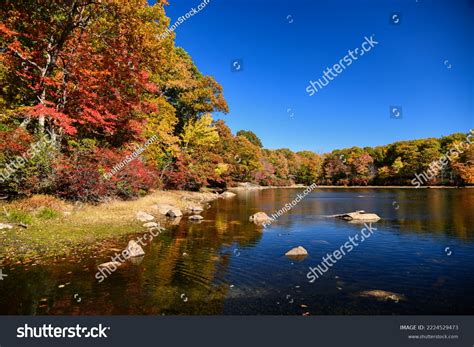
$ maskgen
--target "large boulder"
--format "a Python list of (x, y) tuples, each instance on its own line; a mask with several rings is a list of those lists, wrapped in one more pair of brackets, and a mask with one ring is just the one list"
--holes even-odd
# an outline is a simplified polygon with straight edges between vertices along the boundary
[(299, 246), (292, 249), (285, 253), (286, 256), (291, 257), (306, 257), (308, 254), (307, 250), (304, 247), (300, 246)]
[(151, 215), (145, 212), (141, 211), (139, 211), (136, 215), (137, 220), (141, 221), (142, 222), (147, 222), (151, 221), (155, 219), (154, 216)]
[(132, 240), (130, 240), (125, 250), (128, 252), (128, 257), (136, 257), (143, 256), (145, 253), (142, 248), (136, 241)]
[(219, 195), (219, 199), (220, 198), (226, 199), (231, 198), (236, 196), (236, 194), (228, 191), (226, 191)]
[(180, 209), (176, 208), (172, 208), (166, 213), (166, 217), (167, 216), (171, 218), (175, 218), (182, 217), (183, 215), (182, 211)]
[(358, 210), (356, 211), (347, 213), (325, 216), (328, 217), (340, 218), (347, 221), (356, 223), (359, 222), (375, 222), (381, 219), (377, 214), (373, 213), (367, 213), (363, 210)]
[(272, 219), (264, 212), (258, 212), (253, 215), (249, 217), (249, 220), (256, 223), (262, 223), (270, 221)]

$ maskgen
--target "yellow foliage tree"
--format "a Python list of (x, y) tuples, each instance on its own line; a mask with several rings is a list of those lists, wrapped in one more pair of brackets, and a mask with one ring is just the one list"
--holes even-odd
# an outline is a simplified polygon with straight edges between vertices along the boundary
[(217, 130), (213, 124), (213, 119), (211, 114), (207, 113), (202, 117), (196, 120), (190, 120), (185, 123), (183, 131), (181, 135), (181, 139), (182, 147), (185, 152), (193, 151), (199, 148), (206, 148), (213, 147), (219, 140), (219, 136)]

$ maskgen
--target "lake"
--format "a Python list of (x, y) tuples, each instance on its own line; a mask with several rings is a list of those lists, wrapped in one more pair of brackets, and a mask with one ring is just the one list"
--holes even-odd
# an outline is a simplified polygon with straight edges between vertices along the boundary
[[(0, 313), (34, 315), (376, 315), (421, 315), (474, 314), (474, 189), (327, 189), (315, 189), (292, 209), (266, 228), (250, 223), (248, 217), (261, 210), (271, 215), (293, 200), (304, 189), (270, 189), (251, 191), (239, 191), (236, 198), (215, 201), (202, 214), (204, 220), (197, 224), (183, 218), (178, 225), (166, 225), (166, 230), (144, 247), (145, 255), (142, 261), (131, 264), (113, 273), (100, 284), (95, 277), (98, 264), (109, 261), (111, 255), (86, 254), (80, 261), (67, 259), (50, 265), (12, 266), (3, 269), (8, 275), (0, 284)], [(377, 214), (383, 219), (371, 225), (376, 229), (372, 235), (344, 256), (311, 284), (307, 277), (309, 268), (320, 264), (323, 256), (340, 248), (350, 237), (359, 233), (364, 226), (325, 216), (362, 209)], [(405, 301), (360, 296), (361, 291), (382, 290), (404, 295)], [(302, 246), (310, 253), (306, 258), (297, 260), (284, 255), (290, 248)], [(138, 235), (131, 234), (117, 241), (123, 247)]]

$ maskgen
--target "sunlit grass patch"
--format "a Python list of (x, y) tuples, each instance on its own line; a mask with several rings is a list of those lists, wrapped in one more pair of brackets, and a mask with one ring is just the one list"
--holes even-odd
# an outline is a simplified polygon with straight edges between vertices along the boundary
[(4, 211), (6, 220), (11, 223), (17, 223), (26, 224), (24, 225), (32, 224), (33, 220), (32, 216), (28, 213), (20, 210), (12, 209), (13, 210), (8, 210)]
[(58, 212), (53, 209), (46, 207), (44, 208), (43, 208), (38, 211), (35, 216), (38, 218), (43, 219), (51, 219), (56, 218), (60, 216), (59, 212)]

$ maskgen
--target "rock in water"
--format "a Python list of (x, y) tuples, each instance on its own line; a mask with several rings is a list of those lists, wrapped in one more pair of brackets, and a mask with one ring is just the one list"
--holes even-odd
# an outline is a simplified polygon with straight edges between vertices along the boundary
[(381, 219), (377, 214), (371, 213), (366, 213), (362, 211), (358, 211), (354, 212), (348, 213), (343, 216), (343, 219), (351, 221), (377, 221)]
[(249, 217), (249, 221), (250, 221), (258, 223), (262, 223), (268, 221), (272, 220), (271, 219), (266, 213), (262, 212), (258, 212), (253, 215)]
[(141, 211), (139, 211), (136, 215), (137, 220), (141, 221), (142, 222), (146, 222), (154, 220), (154, 216), (151, 215), (145, 212)]
[(191, 215), (193, 216), (189, 216), (188, 219), (192, 221), (200, 221), (204, 219), (202, 216), (198, 215)]
[(169, 211), (174, 208), (175, 208), (175, 206), (168, 204), (157, 204), (153, 206), (153, 209), (159, 211), (157, 212), (163, 215), (166, 215), (168, 211)]
[(396, 302), (397, 303), (400, 301), (406, 301), (406, 297), (402, 294), (398, 294), (393, 292), (381, 290), (370, 290), (368, 291), (364, 291), (357, 294), (358, 297), (373, 298), (377, 299), (378, 300), (391, 300)]
[(298, 247), (292, 249), (285, 253), (286, 256), (291, 257), (306, 257), (308, 254), (307, 250), (303, 247), (302, 246), (298, 246)]
[(130, 240), (126, 249), (126, 250), (128, 253), (129, 257), (136, 257), (143, 256), (145, 253), (142, 248), (138, 243), (133, 240)]
[(171, 218), (177, 218), (182, 216), (183, 214), (181, 210), (177, 208), (172, 208), (174, 209), (170, 209), (165, 215)]
[(130, 262), (134, 265), (138, 265), (143, 261), (144, 257), (145, 256), (138, 256), (140, 257), (136, 257), (130, 258)]
[(231, 198), (235, 196), (236, 196), (236, 194), (228, 191), (226, 191), (219, 195), (219, 198), (228, 199), (226, 198)]
[(367, 213), (363, 210), (359, 210), (357, 211), (346, 213), (326, 216), (326, 217), (330, 217), (341, 218), (348, 221), (361, 222), (375, 222), (381, 219), (377, 214), (373, 213)]
[(200, 213), (204, 210), (202, 206), (196, 205), (197, 206), (192, 206), (188, 207), (188, 210), (192, 211), (190, 212), (194, 214), (198, 214)]

